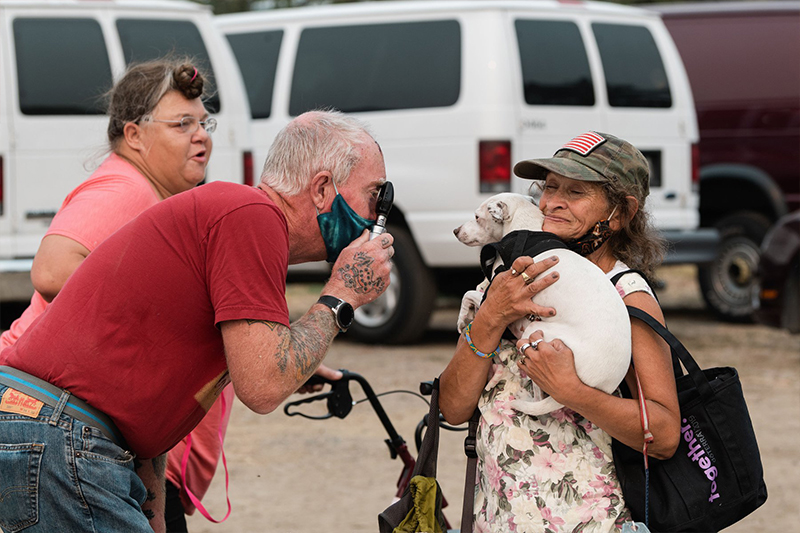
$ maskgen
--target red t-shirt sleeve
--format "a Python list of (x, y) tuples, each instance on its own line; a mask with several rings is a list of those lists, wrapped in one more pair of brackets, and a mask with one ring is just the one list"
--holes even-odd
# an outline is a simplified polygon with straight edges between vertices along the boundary
[(206, 246), (207, 264), (206, 276), (217, 327), (222, 321), (246, 319), (271, 321), (289, 326), (288, 308), (285, 298), (286, 273), (288, 266), (288, 231), (284, 217), (275, 206), (259, 203), (254, 203), (237, 208), (221, 217), (210, 229)]

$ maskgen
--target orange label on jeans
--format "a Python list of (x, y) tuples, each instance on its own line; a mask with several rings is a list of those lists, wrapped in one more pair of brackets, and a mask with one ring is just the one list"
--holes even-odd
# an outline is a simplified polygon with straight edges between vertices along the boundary
[(34, 418), (38, 416), (44, 403), (37, 399), (8, 387), (0, 400), (0, 411), (17, 414)]

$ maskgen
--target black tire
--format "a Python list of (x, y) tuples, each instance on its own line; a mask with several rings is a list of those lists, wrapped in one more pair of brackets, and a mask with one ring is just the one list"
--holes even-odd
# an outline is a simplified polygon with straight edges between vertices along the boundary
[(785, 284), (781, 321), (782, 326), (792, 333), (800, 333), (800, 263), (795, 260)]
[(379, 343), (392, 344), (411, 343), (417, 341), (426, 331), (437, 293), (436, 287), (432, 273), (424, 264), (412, 238), (406, 230), (396, 227), (388, 226), (388, 230), (394, 238), (394, 250), (393, 265), (390, 284), (385, 293), (373, 303), (365, 305), (356, 310), (354, 322), (347, 334), (349, 338), (366, 343)]
[(716, 225), (720, 232), (721, 240), (715, 259), (712, 263), (700, 266), (698, 270), (698, 279), (703, 298), (708, 306), (716, 315), (724, 320), (734, 322), (750, 322), (754, 311), (755, 293), (757, 286), (755, 274), (760, 258), (760, 245), (770, 226), (770, 221), (762, 214), (745, 212), (727, 216), (720, 220)]

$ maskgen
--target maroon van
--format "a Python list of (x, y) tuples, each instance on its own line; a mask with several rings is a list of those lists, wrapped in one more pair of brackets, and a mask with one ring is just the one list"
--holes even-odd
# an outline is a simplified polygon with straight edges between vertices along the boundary
[(772, 1), (768, 2), (719, 2), (644, 6), (659, 11), (681, 54), (693, 91), (699, 124), (700, 200), (701, 226), (719, 227), (722, 238), (715, 261), (699, 268), (699, 280), (705, 301), (720, 316), (733, 320), (750, 320), (754, 307), (755, 272), (759, 261), (760, 245), (768, 229), (778, 218), (800, 207), (800, 1)]

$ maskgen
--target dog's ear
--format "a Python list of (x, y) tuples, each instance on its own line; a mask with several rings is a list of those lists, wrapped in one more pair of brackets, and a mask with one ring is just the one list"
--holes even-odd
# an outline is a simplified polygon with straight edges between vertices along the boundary
[(498, 223), (503, 223), (508, 217), (508, 209), (506, 203), (500, 200), (495, 202), (491, 202), (488, 206), (488, 210), (493, 220), (494, 220)]

